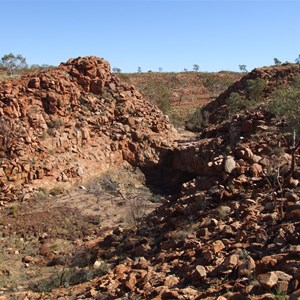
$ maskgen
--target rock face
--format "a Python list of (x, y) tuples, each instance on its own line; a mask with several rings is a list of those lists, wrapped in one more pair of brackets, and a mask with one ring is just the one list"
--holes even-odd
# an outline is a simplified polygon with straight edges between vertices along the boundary
[(65, 182), (88, 177), (112, 167), (119, 165), (125, 160), (135, 166), (144, 167), (150, 167), (157, 164), (164, 149), (169, 147), (175, 132), (167, 117), (150, 102), (144, 101), (140, 93), (136, 91), (134, 87), (122, 82), (111, 74), (109, 62), (97, 57), (80, 57), (61, 64), (58, 68), (24, 76), (19, 79), (0, 81), (0, 151), (1, 159), (0, 172), (1, 200), (10, 200), (18, 198), (18, 187), (33, 183), (37, 186), (44, 184), (51, 185), (61, 181)]

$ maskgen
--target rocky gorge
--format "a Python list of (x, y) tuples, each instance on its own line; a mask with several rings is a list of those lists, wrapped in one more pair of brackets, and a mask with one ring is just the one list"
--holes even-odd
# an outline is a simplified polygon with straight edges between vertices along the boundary
[[(300, 73), (299, 65), (287, 65), (254, 70), (230, 87), (214, 101), (206, 105), (203, 111), (209, 111), (209, 117), (198, 134), (190, 140), (182, 139), (169, 120), (153, 103), (147, 102), (133, 86), (123, 83), (111, 73), (107, 62), (94, 56), (69, 60), (53, 70), (24, 76), (20, 79), (0, 82), (0, 105), (2, 146), (1, 151), (1, 197), (2, 205), (15, 201), (27, 201), (38, 187), (77, 184), (111, 168), (117, 168), (126, 163), (143, 171), (152, 184), (170, 187), (163, 203), (139, 220), (134, 227), (116, 226), (107, 232), (96, 231), (94, 238), (77, 244), (94, 255), (83, 267), (92, 269), (107, 266), (100, 275), (70, 286), (61, 280), (59, 288), (43, 291), (25, 289), (14, 293), (6, 292), (0, 299), (230, 299), (300, 299), (300, 202), (298, 157), (290, 145), (290, 133), (283, 131), (284, 121), (261, 105), (253, 109), (240, 110), (228, 119), (226, 98), (233, 92), (248, 96), (245, 81), (259, 78), (265, 81), (260, 92), (265, 102), (273, 90), (292, 81)], [(296, 159), (295, 171), (291, 172), (292, 156)], [(39, 238), (45, 243), (46, 238), (39, 232)], [(56, 264), (70, 267), (67, 263), (59, 262)], [(28, 257), (25, 263), (34, 264)], [(127, 198), (122, 190), (123, 200)]]

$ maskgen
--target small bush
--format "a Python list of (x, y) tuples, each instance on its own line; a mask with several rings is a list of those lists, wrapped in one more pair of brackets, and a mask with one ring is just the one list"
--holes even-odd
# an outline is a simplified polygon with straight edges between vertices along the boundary
[(289, 86), (284, 86), (271, 94), (271, 99), (265, 107), (267, 110), (272, 112), (278, 116), (285, 118), (288, 126), (292, 129), (299, 130), (300, 128), (300, 81), (300, 77), (296, 77), (293, 83)]
[(119, 196), (118, 189), (119, 189), (119, 185), (118, 182), (114, 181), (108, 173), (107, 175), (105, 175), (100, 179), (100, 183), (102, 190), (111, 194), (115, 196)]
[(159, 82), (154, 81), (142, 87), (141, 88), (141, 93), (145, 95), (152, 101), (161, 109), (164, 114), (168, 114), (171, 108), (170, 97), (170, 92), (169, 88), (166, 84)]
[(196, 132), (201, 130), (204, 127), (202, 126), (207, 126), (209, 122), (209, 113), (207, 112), (203, 112), (202, 107), (198, 107), (195, 112), (190, 115), (187, 119), (186, 123), (185, 124), (185, 128), (188, 130)]
[(169, 117), (171, 122), (175, 128), (179, 128), (184, 126), (185, 121), (183, 116), (181, 116), (176, 112), (171, 112), (170, 114), (169, 112)]
[(247, 79), (247, 85), (246, 89), (248, 93), (250, 101), (260, 101), (262, 100), (263, 92), (266, 86), (266, 81), (260, 78), (258, 78), (254, 80), (249, 79), (248, 81)]
[(162, 198), (160, 196), (156, 195), (155, 196), (154, 194), (150, 196), (149, 201), (152, 203), (161, 203), (162, 202)]
[(33, 286), (32, 287), (33, 290), (39, 292), (51, 292), (53, 289), (61, 287), (66, 287), (75, 285), (92, 280), (94, 278), (102, 276), (107, 270), (107, 264), (102, 264), (100, 269), (95, 269), (88, 267), (80, 269), (74, 268), (62, 268), (61, 270), (57, 270), (57, 272), (48, 278), (42, 280)]
[(64, 122), (60, 119), (54, 119), (48, 122), (47, 123), (47, 124), (49, 128), (57, 129), (64, 125)]
[(47, 189), (41, 187), (40, 188), (39, 187), (35, 193), (34, 192), (34, 197), (33, 195), (34, 200), (39, 201), (44, 201), (48, 199), (49, 195), (49, 193)]
[(247, 105), (247, 101), (245, 97), (236, 92), (232, 92), (229, 97), (229, 98), (226, 99), (226, 103), (228, 108), (229, 117), (230, 117), (235, 113), (238, 111), (246, 109)]
[(55, 196), (60, 195), (64, 193), (64, 189), (60, 187), (54, 187), (56, 188), (52, 188), (49, 192), (49, 193), (51, 196)]
[(235, 79), (235, 77), (231, 78), (229, 77), (225, 77), (219, 76), (215, 74), (211, 73), (200, 73), (202, 74), (198, 76), (203, 80), (203, 84), (207, 90), (211, 93), (215, 94), (219, 94), (226, 90), (230, 85), (234, 83)]

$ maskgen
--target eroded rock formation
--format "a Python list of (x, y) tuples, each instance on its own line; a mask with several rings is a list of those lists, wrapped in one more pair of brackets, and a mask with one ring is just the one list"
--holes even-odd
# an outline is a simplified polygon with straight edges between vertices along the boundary
[(1, 200), (10, 200), (22, 197), (23, 193), (18, 194), (18, 187), (34, 183), (35, 186), (57, 184), (57, 181), (71, 181), (75, 179), (87, 178), (120, 164), (125, 160), (135, 166), (144, 167), (149, 167), (158, 163), (163, 148), (168, 148), (173, 138), (175, 130), (169, 121), (155, 105), (144, 100), (141, 95), (134, 87), (122, 82), (111, 74), (109, 63), (101, 58), (93, 57), (80, 57), (61, 64), (58, 68), (24, 76), (19, 79), (4, 80), (0, 82), (0, 145), (1, 161), (0, 170)]

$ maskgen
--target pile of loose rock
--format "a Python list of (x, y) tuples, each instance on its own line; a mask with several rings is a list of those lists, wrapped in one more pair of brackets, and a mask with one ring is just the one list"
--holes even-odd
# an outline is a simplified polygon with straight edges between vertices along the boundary
[[(227, 138), (228, 131), (224, 130), (223, 125), (208, 127), (203, 134), (206, 138), (179, 147), (173, 151), (173, 167), (179, 169), (187, 169), (196, 174), (194, 179), (182, 185), (181, 193), (173, 197), (138, 225), (137, 230), (125, 230), (117, 228), (97, 245), (97, 263), (108, 263), (111, 269), (107, 274), (92, 281), (69, 289), (61, 289), (50, 295), (54, 298), (66, 299), (72, 295), (71, 299), (217, 299), (284, 299), (288, 296), (290, 300), (299, 299), (300, 291), (300, 206), (299, 173), (289, 176), (290, 161), (291, 157), (285, 139), (280, 137), (280, 125), (277, 120), (262, 111), (246, 113), (243, 117), (237, 117), (231, 124), (241, 135), (234, 141)], [(279, 139), (274, 140), (274, 132)]]
[[(134, 87), (122, 82), (110, 72), (110, 64), (104, 60), (96, 57), (80, 57), (61, 64), (58, 68), (24, 76), (19, 79), (8, 79), (0, 82), (0, 151), (1, 159), (0, 172), (1, 200), (6, 201), (21, 199), (25, 196), (24, 192), (32, 185), (36, 187), (43, 185), (54, 186), (61, 182), (72, 182), (76, 179), (85, 179), (120, 164), (125, 160), (136, 166), (144, 167), (154, 165), (159, 162), (161, 153), (158, 149), (168, 148), (175, 134), (175, 130), (169, 121), (155, 105), (142, 99), (141, 95)], [(21, 192), (20, 186), (24, 187)]]

